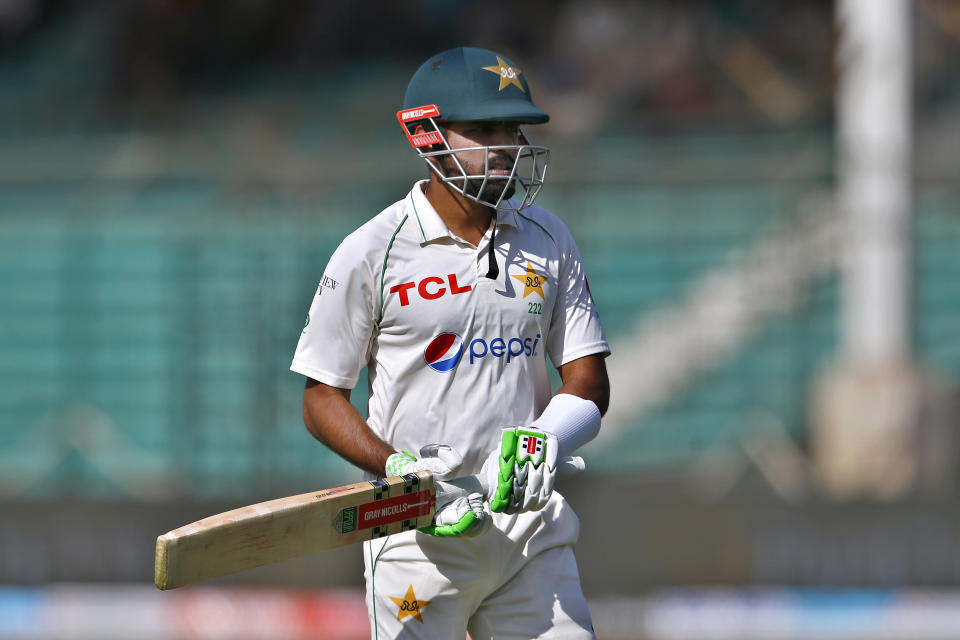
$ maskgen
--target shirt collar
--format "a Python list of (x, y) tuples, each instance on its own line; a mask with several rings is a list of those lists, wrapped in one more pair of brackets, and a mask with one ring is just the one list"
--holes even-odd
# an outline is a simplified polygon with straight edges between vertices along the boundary
[[(418, 224), (417, 229), (425, 243), (445, 237), (454, 237), (425, 195), (423, 189), (429, 180), (421, 180), (414, 185), (409, 195), (409, 199), (412, 204), (414, 217)], [(497, 210), (497, 223), (498, 227), (506, 226), (519, 227), (518, 215), (515, 211)]]

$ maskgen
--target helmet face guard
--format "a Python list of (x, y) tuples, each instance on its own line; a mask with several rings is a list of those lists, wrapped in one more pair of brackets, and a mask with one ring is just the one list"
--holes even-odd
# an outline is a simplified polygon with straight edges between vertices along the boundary
[[(410, 144), (440, 179), (463, 197), (492, 208), (507, 211), (519, 211), (531, 205), (541, 190), (545, 177), (550, 151), (547, 147), (531, 145), (523, 132), (519, 132), (519, 145), (480, 146), (451, 149), (438, 123), (440, 113), (436, 104), (398, 111), (397, 117)], [(509, 175), (490, 175), (490, 151), (505, 151), (514, 158)], [(460, 152), (482, 151), (484, 155), (483, 174), (469, 174), (457, 156)], [(454, 168), (445, 171), (439, 166), (443, 157), (450, 157)], [(522, 197), (515, 199), (508, 197), (512, 186), (515, 193), (522, 187)], [(421, 133), (413, 133), (417, 124), (423, 124), (425, 131)], [(427, 151), (435, 145), (441, 145), (440, 149)], [(501, 182), (501, 188), (487, 189)]]

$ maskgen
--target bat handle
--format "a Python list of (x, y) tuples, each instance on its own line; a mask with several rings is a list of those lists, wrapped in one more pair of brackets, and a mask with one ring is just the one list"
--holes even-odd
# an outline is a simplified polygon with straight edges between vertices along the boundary
[[(479, 493), (489, 498), (489, 489), (483, 474), (462, 477), (447, 481), (435, 481), (437, 508), (450, 503), (460, 497), (475, 493)], [(579, 457), (565, 457), (558, 460), (557, 471), (558, 476), (570, 476), (581, 472), (585, 469), (583, 459)]]

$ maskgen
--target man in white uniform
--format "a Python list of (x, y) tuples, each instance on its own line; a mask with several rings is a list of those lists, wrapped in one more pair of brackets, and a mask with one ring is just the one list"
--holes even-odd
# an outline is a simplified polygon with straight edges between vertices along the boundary
[[(412, 77), (398, 118), (410, 143), (429, 166), (429, 179), (416, 183), (410, 193), (349, 235), (334, 253), (322, 277), (290, 369), (308, 377), (303, 406), (305, 425), (315, 437), (373, 478), (430, 469), (442, 480), (477, 473), (486, 478), (487, 496), (477, 493), (438, 508), (434, 526), (365, 542), (367, 601), (374, 638), (474, 638), (594, 638), (572, 550), (580, 523), (565, 499), (552, 489), (557, 470), (582, 468), (582, 460), (567, 456), (596, 435), (610, 393), (603, 358), (610, 352), (587, 284), (579, 251), (564, 223), (532, 202), (541, 188), (549, 150), (529, 144), (519, 125), (545, 123), (549, 117), (534, 105), (522, 71), (505, 57), (484, 49), (458, 48), (431, 57)], [(348, 401), (362, 368), (368, 367), (370, 396), (366, 421)], [(552, 395), (546, 358), (558, 369), (563, 386)]]

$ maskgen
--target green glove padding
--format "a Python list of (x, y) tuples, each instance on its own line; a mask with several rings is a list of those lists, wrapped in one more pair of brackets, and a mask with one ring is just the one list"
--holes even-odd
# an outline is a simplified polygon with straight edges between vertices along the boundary
[(478, 520), (477, 515), (472, 511), (467, 511), (458, 522), (444, 525), (439, 525), (433, 524), (420, 528), (419, 531), (437, 537), (455, 537), (467, 534), (477, 524)]
[(500, 452), (498, 460), (499, 466), (497, 477), (497, 485), (489, 500), (491, 512), (503, 512), (509, 507), (511, 495), (513, 491), (517, 436), (516, 430), (504, 430), (502, 434)]
[(558, 442), (555, 435), (527, 427), (507, 427), (502, 432), (499, 451), (491, 452), (481, 471), (485, 478), (489, 493), (490, 512), (499, 513), (517, 513), (540, 509), (545, 505), (552, 492), (557, 465)]
[(484, 509), (484, 496), (478, 492), (460, 497), (438, 509), (433, 520), (433, 524), (420, 528), (419, 531), (435, 536), (440, 537), (475, 536), (487, 530), (492, 522), (490, 515)]

